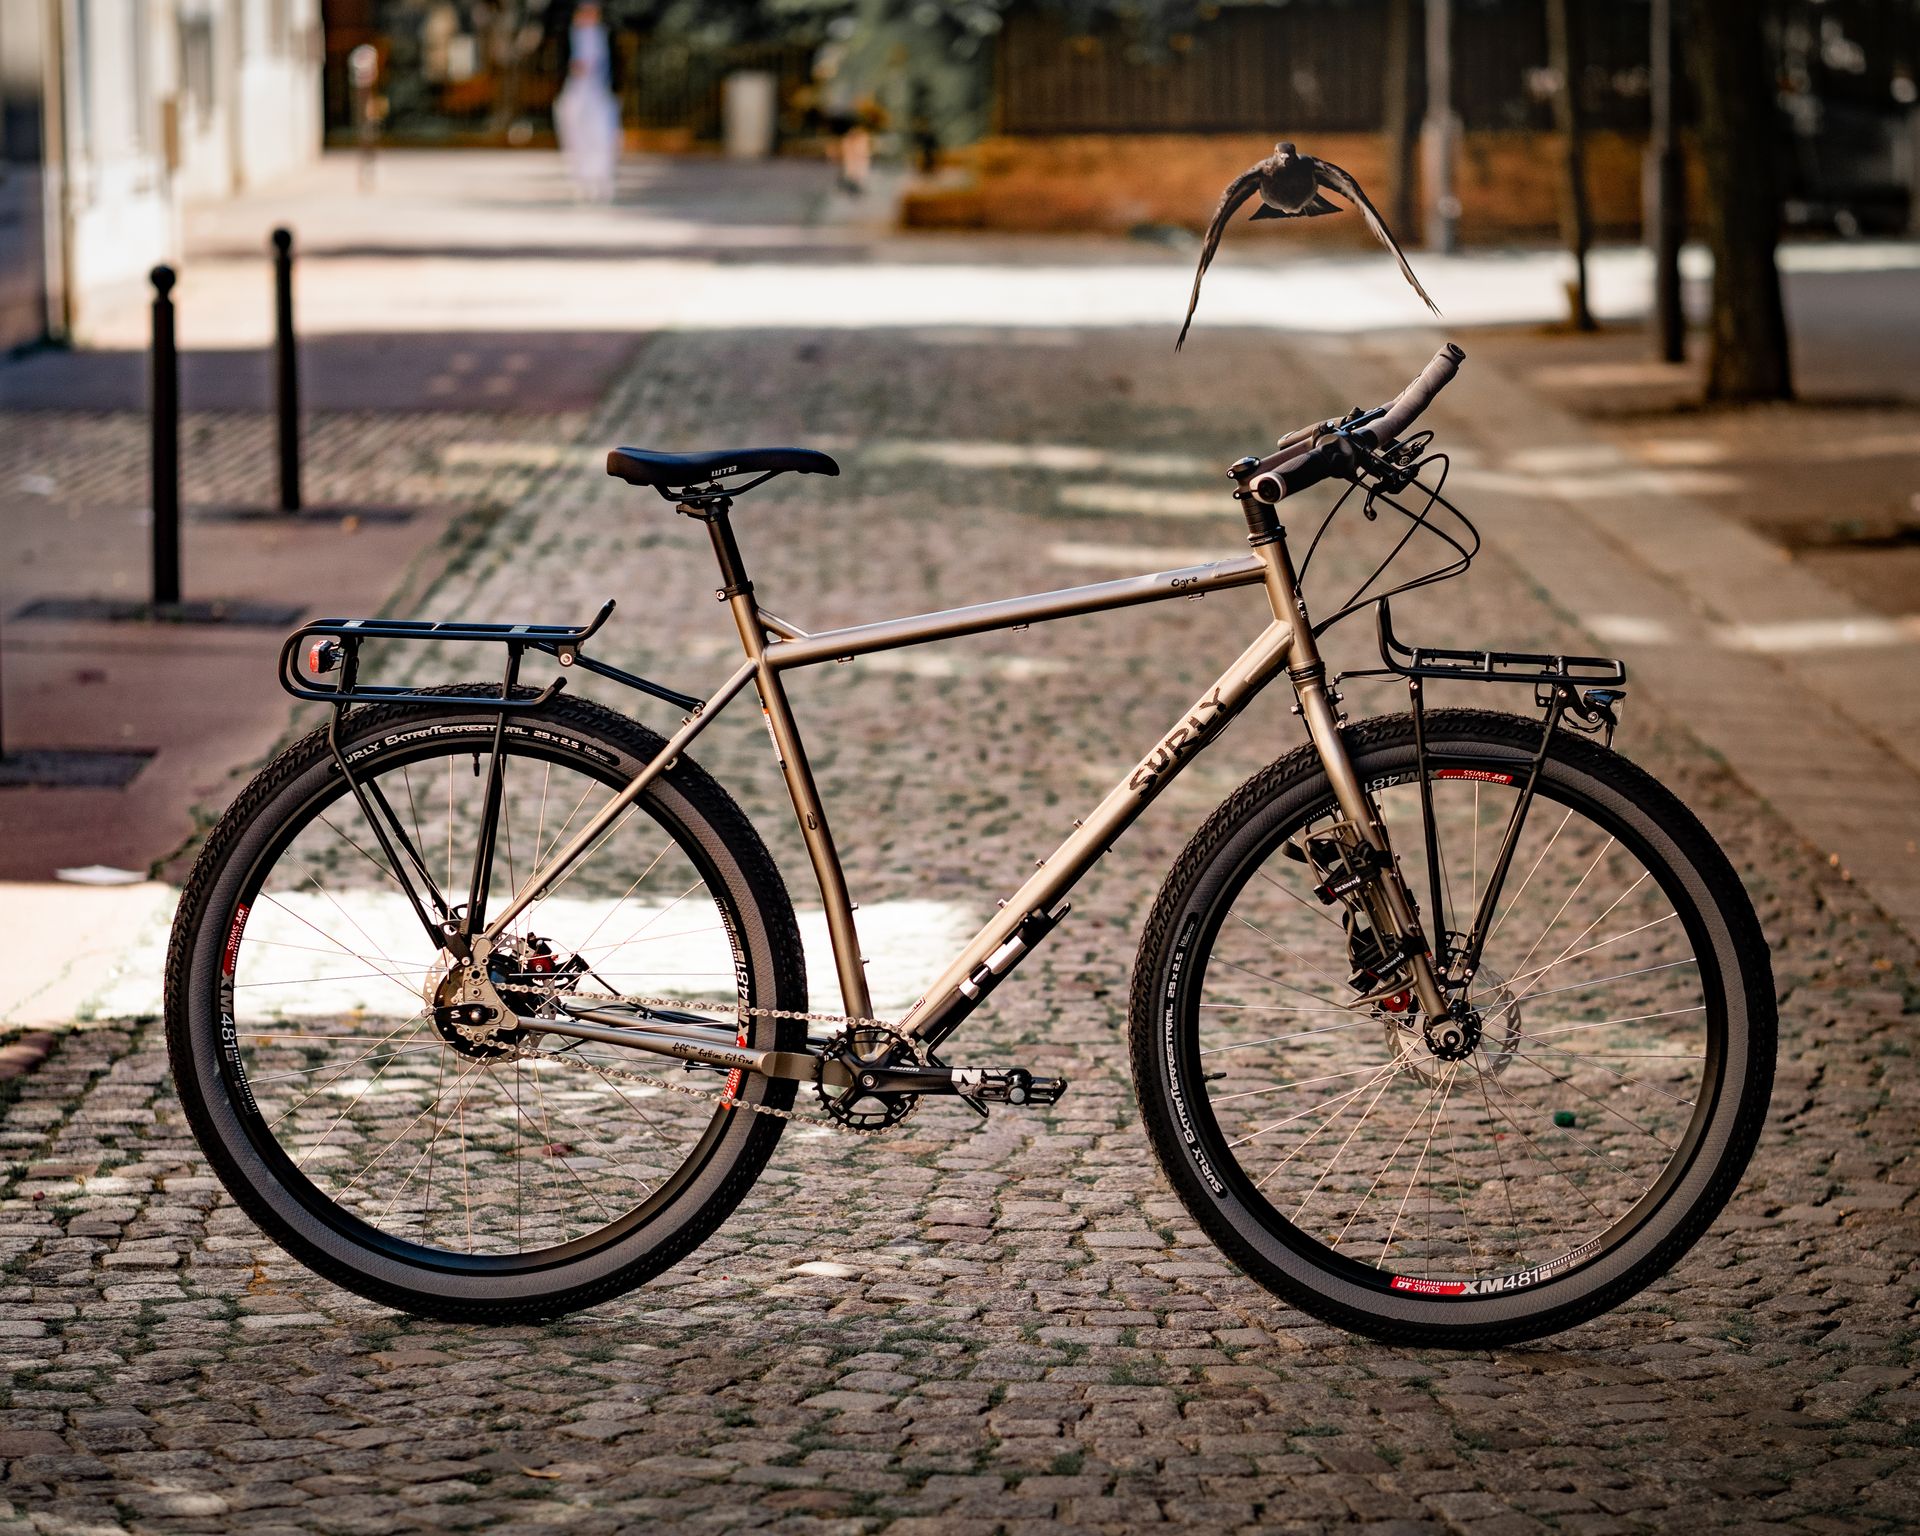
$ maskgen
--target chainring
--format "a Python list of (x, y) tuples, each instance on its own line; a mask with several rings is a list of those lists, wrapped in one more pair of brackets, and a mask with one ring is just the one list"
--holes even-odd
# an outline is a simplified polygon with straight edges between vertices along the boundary
[[(904, 1120), (918, 1105), (919, 1094), (876, 1091), (861, 1085), (862, 1073), (898, 1065), (904, 1061), (919, 1067), (925, 1061), (917, 1041), (895, 1029), (875, 1023), (858, 1023), (833, 1036), (821, 1050), (813, 1084), (823, 1110), (832, 1121), (848, 1129), (865, 1133), (889, 1129)], [(830, 1087), (824, 1079), (829, 1062), (843, 1066), (855, 1080), (850, 1085)]]

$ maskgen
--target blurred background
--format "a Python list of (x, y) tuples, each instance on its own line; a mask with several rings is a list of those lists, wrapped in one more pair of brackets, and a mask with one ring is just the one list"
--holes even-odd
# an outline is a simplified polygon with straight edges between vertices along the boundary
[[(1561, 227), (1566, 106), (1584, 143), (1586, 221), (1598, 239), (1641, 234), (1649, 144), (1667, 96), (1697, 206), (1701, 97), (1684, 63), (1669, 72), (1652, 40), (1678, 0), (1447, 0), (1294, 0), (1191, 4), (1130, 0), (609, 0), (593, 14), (609, 39), (608, 77), (629, 151), (823, 158), (861, 136), (882, 173), (906, 175), (895, 216), (902, 228), (1134, 232), (1196, 228), (1208, 209), (1199, 189), (1229, 178), (1282, 129), (1355, 172), (1406, 235), (1447, 217), (1468, 245), (1551, 238)], [(17, 0), (0, 30), (4, 179), (0, 181), (0, 344), (84, 335), (88, 304), (100, 289), (178, 251), (181, 210), (268, 185), (336, 147), (553, 148), (556, 99), (567, 76), (573, 0)], [(1915, 228), (1920, 18), (1909, 0), (1768, 0), (1755, 6), (1774, 106), (1748, 154), (1773, 160), (1784, 228), (1844, 236), (1905, 234)], [(1350, 222), (1302, 226), (1291, 237), (1365, 243)], [(1451, 132), (1453, 162), (1437, 166), (1431, 141)]]
[[(0, 522), (0, 885), (60, 956), (0, 1000), (0, 1023), (100, 1006), (100, 956), (150, 1005), (152, 949), (201, 832), (273, 745), (302, 723), (269, 675), (280, 634), (300, 616), (341, 612), (564, 620), (624, 600), (606, 644), (690, 688), (719, 663), (698, 546), (597, 470), (612, 443), (683, 449), (791, 439), (840, 454), (842, 481), (767, 489), (779, 535), (747, 529), (802, 621), (849, 620), (1230, 553), (1237, 540), (1215, 471), (1288, 427), (1391, 392), (1446, 336), (1472, 357), (1439, 420), (1493, 552), (1475, 574), (1500, 634), (1471, 635), (1459, 599), (1434, 603), (1432, 639), (1524, 640), (1570, 622), (1573, 646), (1628, 654), (1661, 714), (1902, 923), (1920, 922), (1920, 89), (1920, 0), (1290, 0), (1237, 4), (1084, 0), (11, 0), (0, 8)], [(1446, 316), (1436, 327), (1357, 215), (1232, 226), (1208, 276), (1187, 350), (1171, 351), (1204, 230), (1224, 186), (1284, 137), (1348, 169), (1369, 192)], [(1046, 797), (1071, 793), (1140, 744), (1057, 731), (1032, 765)], [(1007, 671), (966, 657), (892, 702), (1000, 715)], [(962, 826), (971, 790), (912, 806), (875, 790), (895, 770), (849, 752), (827, 775), (852, 799)], [(1135, 687), (1144, 739), (1214, 664), (1206, 654)], [(868, 718), (873, 695), (823, 683), (823, 731)], [(1029, 683), (1066, 664), (1038, 649), (1015, 669)], [(1016, 816), (1001, 832), (1023, 846), (1045, 835)]]

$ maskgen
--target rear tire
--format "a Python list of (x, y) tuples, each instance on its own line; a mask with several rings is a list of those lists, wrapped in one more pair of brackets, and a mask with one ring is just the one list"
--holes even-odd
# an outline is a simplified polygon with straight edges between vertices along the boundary
[[(1735, 1188), (1764, 1123), (1774, 1067), (1776, 1016), (1767, 946), (1736, 873), (1697, 819), (1669, 792), (1618, 754), (1566, 731), (1556, 733), (1503, 899), (1547, 914), (1495, 929), (1479, 977), (1459, 994), (1482, 1015), (1465, 1056), (1434, 1051), (1398, 993), (1372, 1003), (1346, 978), (1365, 951), (1341, 913), (1314, 900), (1311, 873), (1280, 850), (1336, 817), (1331, 787), (1314, 751), (1303, 748), (1255, 775), (1207, 820), (1170, 872), (1147, 923), (1133, 977), (1129, 1047), (1144, 1120), (1160, 1163), (1190, 1214), (1238, 1266), (1280, 1297), (1330, 1323), (1389, 1343), (1466, 1348), (1511, 1344), (1575, 1325), (1618, 1305), (1671, 1267), (1706, 1230)], [(1539, 720), (1477, 711), (1434, 711), (1426, 719), (1434, 788), (1474, 831), (1474, 852), (1440, 837), (1450, 932), (1465, 930), (1490, 852), (1477, 828), (1494, 832), (1541, 739)], [(1360, 779), (1381, 809), (1410, 890), (1429, 907), (1412, 724), (1402, 715), (1362, 722), (1345, 733)], [(1532, 951), (1496, 970), (1500, 946), (1538, 930)]]
[[(634, 1083), (616, 1075), (625, 1066), (717, 1096), (729, 1079), (660, 1057), (544, 1036), (543, 1050), (573, 1052), (537, 1062), (495, 1060), (450, 1042), (431, 1010), (437, 955), (395, 885), (321, 730), (270, 760), (215, 827), (193, 869), (175, 921), (166, 974), (166, 1029), (176, 1085), (194, 1135), (228, 1191), (269, 1236), (319, 1275), (400, 1311), (452, 1320), (509, 1323), (561, 1314), (618, 1296), (691, 1253), (735, 1207), (767, 1163), (785, 1122)], [(807, 1006), (802, 950), (789, 896), (765, 846), (726, 791), (684, 756), (520, 923), (524, 972), (549, 985), (561, 933), (623, 993), (659, 991), (661, 974), (684, 995), (796, 1011)], [(384, 785), (449, 889), (465, 897), (473, 851), (465, 818), (492, 744), (495, 714), (451, 705), (441, 709), (383, 706), (348, 713), (339, 738), (359, 780)], [(563, 813), (577, 826), (665, 748), (659, 735), (592, 702), (564, 695), (507, 723), (507, 804), (520, 806), (517, 876), (560, 841)], [(738, 1042), (759, 1049), (803, 1048), (802, 1022), (751, 1018)], [(795, 1085), (747, 1074), (733, 1089), (741, 1103), (787, 1109)], [(495, 848), (494, 911), (513, 887), (515, 848)], [(642, 931), (625, 944), (607, 941), (637, 921)]]

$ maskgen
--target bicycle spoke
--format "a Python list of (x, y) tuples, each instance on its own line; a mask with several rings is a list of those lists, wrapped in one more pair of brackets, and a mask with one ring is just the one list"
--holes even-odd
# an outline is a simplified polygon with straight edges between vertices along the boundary
[(1408, 1187), (1394, 1216), (1376, 1263), (1384, 1264), (1397, 1234), (1408, 1203), (1417, 1184), (1430, 1152), (1435, 1134), (1444, 1115), (1459, 1073), (1457, 1068), (1446, 1073), (1443, 1079), (1445, 1088), (1412, 1173), (1409, 1177)]
[(1288, 1042), (1354, 1028), (1368, 1022), (1363, 1019), (1353, 1019), (1340, 1024), (1323, 1026), (1286, 1035), (1234, 1043), (1202, 1049), (1200, 1055), (1205, 1056), (1233, 1050), (1248, 1049), (1256, 1046)]
[[(347, 1106), (334, 1118), (334, 1122), (326, 1128), (326, 1134), (307, 1148), (307, 1153), (295, 1167), (305, 1167), (305, 1163), (315, 1152), (319, 1152), (333, 1136), (335, 1131), (340, 1130), (340, 1121), (343, 1121), (359, 1107), (359, 1102), (367, 1096), (367, 1092), (376, 1082), (380, 1076), (380, 1071), (386, 1071), (386, 1068), (382, 1068), (367, 1079), (367, 1087), (363, 1087), (357, 1094), (353, 1094), (353, 1102)], [(371, 1168), (373, 1164), (367, 1164), (348, 1181), (348, 1188), (352, 1188), (359, 1183)], [(426, 1110), (420, 1110), (420, 1114), (408, 1120), (405, 1129), (401, 1129), (401, 1137), (420, 1123), (420, 1119), (426, 1115)], [(390, 1149), (400, 1139), (397, 1136), (396, 1139), (392, 1140), (374, 1156), (373, 1162), (380, 1162), (380, 1158), (384, 1158)], [(342, 1190), (342, 1194), (346, 1194), (346, 1190)]]
[(1214, 1099), (1214, 1103), (1221, 1103), (1339, 1080), (1376, 1070), (1367, 1066), (1348, 1071), (1245, 1091), (1218, 1096)]
[(1614, 846), (1614, 841), (1610, 836), (1591, 864), (1562, 902), (1520, 961), (1520, 968), (1524, 968), (1580, 891)]
[[(1607, 1064), (1599, 1058), (1572, 1052), (1554, 1046), (1542, 1046), (1543, 1050), (1575, 1060), (1588, 1063), (1621, 1079), (1622, 1086), (1638, 1087), (1688, 1109), (1695, 1107), (1695, 1101), (1682, 1098), (1643, 1080), (1630, 1077), (1623, 1071)], [(1516, 1055), (1546, 1070), (1545, 1064), (1535, 1062), (1533, 1058), (1516, 1049)], [(1700, 1059), (1694, 1057), (1683, 1059)]]
[(1339, 1234), (1334, 1237), (1330, 1246), (1337, 1248), (1351, 1229), (1354, 1222), (1392, 1166), (1395, 1160), (1411, 1138), (1427, 1108), (1440, 1093), (1442, 1082), (1451, 1082), (1451, 1072), (1434, 1084), (1429, 1094), (1427, 1104), (1411, 1121), (1395, 1149), (1384, 1162), (1381, 1170), (1348, 1217)]
[(362, 1053), (343, 1065), (336, 1077), (326, 1084), (317, 1085), (313, 1090), (268, 1123), (268, 1128), (272, 1129), (329, 1086), (331, 1081), (337, 1081), (355, 1066), (367, 1060), (380, 1046), (389, 1043), (411, 1024), (414, 1028), (414, 1033), (418, 1034), (418, 1025), (424, 1021), (417, 1017), (402, 1021), (392, 1032), (381, 1040), (370, 1050)]
[(1297, 903), (1317, 918), (1339, 930), (1341, 925), (1324, 906), (1310, 902), (1291, 888), (1275, 880), (1263, 870), (1256, 870), (1257, 877)]
[(1577, 952), (1559, 957), (1548, 965), (1507, 978), (1508, 985), (1512, 985), (1540, 974), (1567, 960), (1580, 958), (1674, 920), (1679, 914), (1671, 912), (1664, 916)]
[(1306, 1208), (1338, 1164), (1355, 1137), (1370, 1118), (1381, 1097), (1392, 1084), (1395, 1074), (1389, 1073), (1381, 1081), (1367, 1107), (1294, 1212), (1291, 1220), (1297, 1225)]
[[(318, 1072), (334, 1070), (334, 1064), (328, 1063), (323, 1065), (249, 1078), (250, 1084), (257, 1088), (265, 1084), (307, 1076)], [(407, 1046), (383, 1056), (364, 1056), (356, 1061), (389, 1061), (401, 1056), (441, 1048), (441, 1042), (434, 1041), (418, 1046)]]
[(1572, 1088), (1584, 1098), (1643, 1134), (1671, 1154), (1673, 1148), (1649, 1129), (1573, 1081), (1570, 1075), (1563, 1075), (1521, 1052), (1516, 1051), (1516, 1055), (1533, 1065), (1558, 1083)]
[(1274, 939), (1263, 930), (1236, 911), (1232, 916), (1282, 953), (1297, 961), (1313, 974), (1321, 976), (1333, 984), (1344, 984), (1344, 978), (1335, 978), (1306, 961), (1295, 949)]
[(1274, 978), (1219, 955), (1210, 956), (1210, 962), (1226, 965), (1287, 991), (1311, 998), (1317, 1002), (1330, 1003), (1344, 1011), (1356, 1014), (1362, 1017), (1368, 1017), (1366, 1011), (1349, 1004), (1342, 1004), (1338, 1000)]
[(1508, 901), (1488, 932), (1485, 944), (1490, 945), (1508, 915), (1515, 910), (1538, 869), (1552, 850), (1574, 813), (1570, 807), (1529, 870), (1520, 887)]
[(1376, 1070), (1373, 1076), (1356, 1087), (1264, 1126), (1229, 1143), (1230, 1149), (1247, 1144), (1275, 1130), (1322, 1111), (1329, 1105), (1343, 1103), (1360, 1095), (1396, 1070), (1398, 1063), (1390, 1062)]
[(1487, 1018), (1488, 1023), (1525, 1002), (1548, 996), (1558, 995), (1571, 991), (1583, 991), (1625, 980), (1699, 963), (1696, 956), (1685, 959), (1642, 968), (1592, 980), (1571, 983), (1558, 987), (1523, 993), (1512, 998)]

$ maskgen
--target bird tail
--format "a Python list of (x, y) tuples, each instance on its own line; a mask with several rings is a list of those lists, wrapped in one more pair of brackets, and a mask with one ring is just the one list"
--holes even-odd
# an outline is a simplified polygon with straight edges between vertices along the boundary
[(1314, 199), (1297, 213), (1289, 213), (1264, 203), (1251, 215), (1251, 220), (1274, 219), (1317, 216), (1342, 212), (1339, 206), (1316, 192)]

